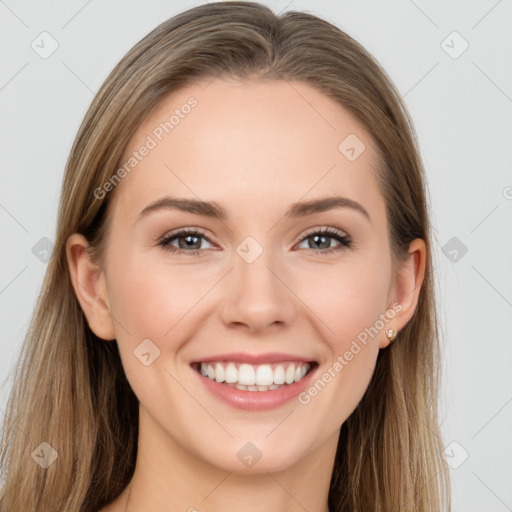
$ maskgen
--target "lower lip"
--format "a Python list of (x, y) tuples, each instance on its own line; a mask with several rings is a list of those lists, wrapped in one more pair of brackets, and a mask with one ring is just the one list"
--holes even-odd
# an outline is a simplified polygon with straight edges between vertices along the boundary
[(192, 367), (192, 370), (198, 377), (206, 388), (219, 399), (233, 407), (244, 410), (255, 411), (271, 410), (279, 407), (292, 400), (309, 386), (313, 375), (319, 366), (317, 366), (311, 370), (298, 382), (294, 382), (293, 384), (285, 385), (273, 390), (263, 391), (249, 391), (241, 390), (223, 384), (204, 376)]

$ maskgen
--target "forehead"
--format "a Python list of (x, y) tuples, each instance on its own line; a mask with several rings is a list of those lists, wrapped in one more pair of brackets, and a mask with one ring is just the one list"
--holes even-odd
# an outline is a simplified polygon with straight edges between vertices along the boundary
[(354, 116), (341, 106), (309, 84), (280, 80), (264, 82), (218, 79), (188, 86), (170, 94), (159, 103), (139, 127), (128, 144), (121, 161), (129, 171), (115, 189), (114, 210), (122, 209), (125, 216), (135, 216), (149, 202), (167, 194), (215, 201), (228, 205), (235, 202), (248, 208), (284, 207), (295, 201), (336, 194), (348, 196), (357, 201), (375, 204), (374, 208), (383, 209), (383, 200), (378, 190), (374, 174), (376, 148), (370, 136)]

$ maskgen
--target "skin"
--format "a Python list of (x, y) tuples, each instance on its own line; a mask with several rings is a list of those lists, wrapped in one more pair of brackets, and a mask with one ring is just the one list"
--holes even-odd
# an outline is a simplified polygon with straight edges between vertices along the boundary
[[(113, 192), (112, 229), (103, 267), (94, 266), (85, 250), (87, 239), (76, 233), (68, 239), (67, 254), (75, 291), (92, 330), (107, 343), (117, 341), (126, 375), (140, 403), (139, 448), (135, 473), (128, 487), (104, 512), (182, 510), (206, 510), (214, 512), (236, 508), (248, 511), (327, 511), (328, 489), (340, 428), (364, 395), (374, 370), (378, 352), (390, 344), (384, 332), (389, 326), (399, 331), (414, 314), (425, 269), (425, 243), (420, 239), (413, 241), (401, 269), (393, 271), (384, 199), (378, 190), (372, 163), (377, 151), (369, 134), (347, 111), (307, 83), (214, 80), (173, 92), (152, 111), (127, 146), (125, 158), (140, 147), (155, 127), (194, 95), (199, 104), (122, 181)], [(193, 359), (225, 352), (286, 352), (309, 357), (319, 362), (318, 376), (325, 372), (366, 327), (372, 326), (396, 301), (402, 308), (307, 405), (294, 400), (275, 410), (258, 412), (238, 410), (220, 401), (200, 385), (188, 363)], [(225, 221), (176, 210), (159, 210), (137, 221), (137, 216), (149, 203), (167, 195), (218, 202), (229, 214)], [(283, 219), (285, 210), (294, 202), (338, 195), (357, 201), (369, 212), (370, 220), (352, 208), (337, 208), (295, 219)], [(206, 238), (194, 239), (203, 256), (171, 253), (158, 245), (158, 238), (179, 228), (202, 228)], [(322, 255), (326, 247), (340, 246), (334, 237), (316, 243), (305, 233), (328, 226), (351, 236), (353, 245)], [(337, 148), (341, 141), (353, 132), (367, 148), (351, 163)], [(133, 354), (136, 347), (147, 337), (159, 348), (160, 356), (147, 367)], [(235, 248), (249, 235), (263, 248), (263, 253), (251, 264), (238, 255)], [(236, 453), (250, 440), (263, 455), (252, 468), (244, 467)]]

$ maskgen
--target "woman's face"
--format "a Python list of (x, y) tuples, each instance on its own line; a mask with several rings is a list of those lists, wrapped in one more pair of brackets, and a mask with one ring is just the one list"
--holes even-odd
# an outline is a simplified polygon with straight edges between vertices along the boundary
[[(400, 329), (412, 315), (418, 290), (414, 290), (414, 272), (393, 273), (384, 198), (378, 189), (372, 165), (377, 152), (371, 137), (353, 117), (321, 92), (303, 83), (213, 80), (181, 89), (164, 99), (137, 130), (121, 160), (128, 170), (113, 192), (110, 236), (99, 291), (111, 314), (101, 320), (89, 313), (89, 323), (100, 337), (117, 340), (126, 375), (140, 402), (141, 436), (158, 451), (167, 446), (179, 447), (199, 460), (230, 471), (279, 471), (328, 445), (335, 448), (340, 427), (360, 401), (371, 379), (379, 349), (387, 346), (386, 328)], [(227, 377), (248, 383), (255, 377), (275, 389), (252, 391), (216, 381)], [(192, 362), (217, 361), (211, 365), (210, 377), (201, 375)], [(310, 362), (310, 371), (302, 378), (299, 361)], [(337, 203), (317, 203), (328, 198), (339, 198)], [(179, 197), (184, 207), (171, 206)]]

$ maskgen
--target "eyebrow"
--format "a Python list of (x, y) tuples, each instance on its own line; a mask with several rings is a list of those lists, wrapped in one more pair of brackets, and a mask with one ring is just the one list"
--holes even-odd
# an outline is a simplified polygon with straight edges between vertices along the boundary
[[(140, 213), (136, 221), (138, 221), (152, 212), (163, 209), (170, 210), (176, 210), (204, 216), (221, 220), (226, 220), (228, 216), (226, 210), (220, 205), (213, 201), (208, 202), (191, 198), (182, 198), (166, 196), (151, 203), (144, 208)], [(362, 214), (371, 222), (370, 216), (366, 209), (359, 203), (351, 199), (338, 196), (334, 196), (306, 201), (293, 203), (283, 216), (286, 218), (296, 218), (327, 211), (336, 208), (350, 208)]]

